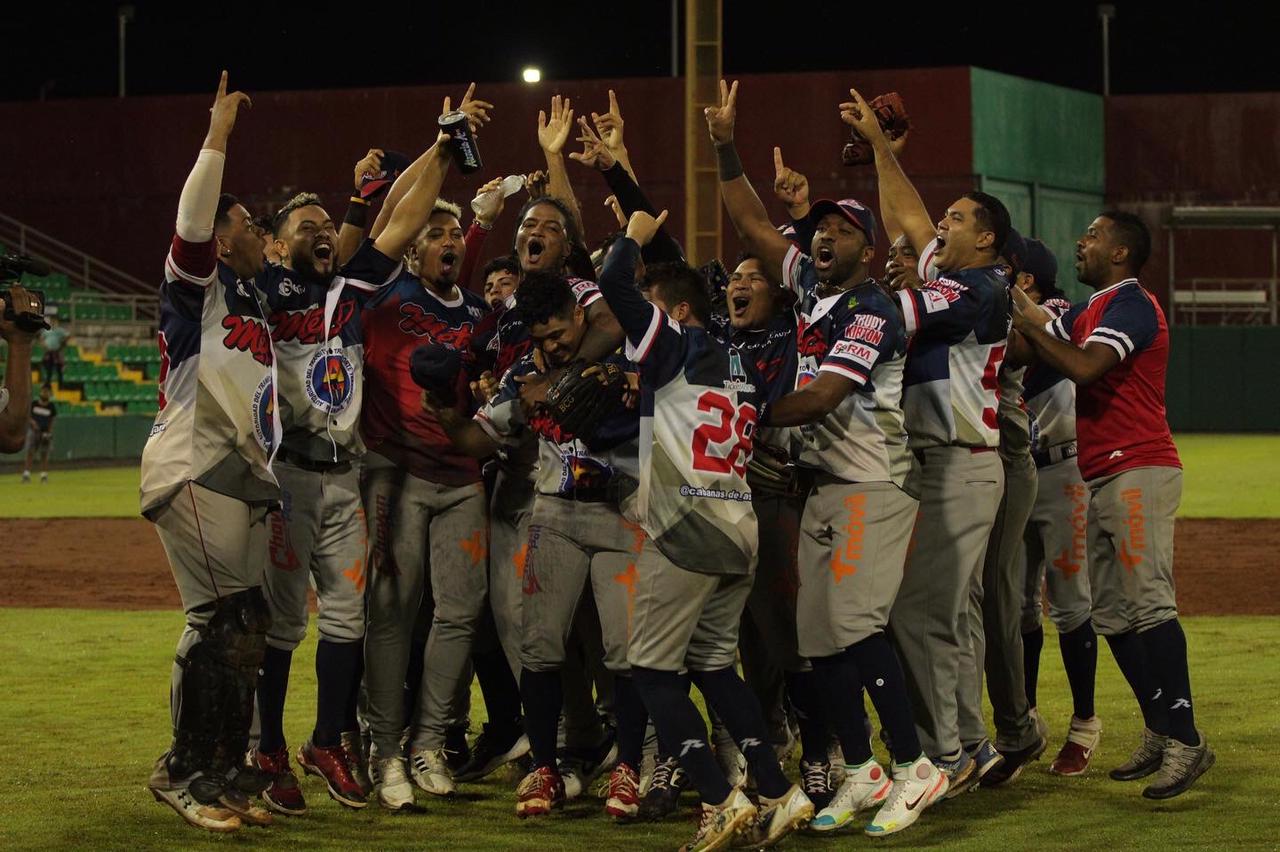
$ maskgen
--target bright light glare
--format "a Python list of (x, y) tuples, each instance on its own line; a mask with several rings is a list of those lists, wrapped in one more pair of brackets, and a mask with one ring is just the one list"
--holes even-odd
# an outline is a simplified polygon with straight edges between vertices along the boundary
[(524, 82), (532, 84), (540, 82), (541, 78), (541, 72), (539, 68), (535, 67), (525, 67), (522, 72), (522, 78)]

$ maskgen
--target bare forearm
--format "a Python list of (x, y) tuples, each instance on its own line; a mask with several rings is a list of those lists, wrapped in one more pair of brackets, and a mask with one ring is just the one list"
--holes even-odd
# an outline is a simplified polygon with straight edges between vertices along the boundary
[(905, 233), (917, 253), (922, 253), (936, 234), (927, 209), (914, 186), (906, 176), (886, 140), (882, 139), (875, 144), (875, 155), (882, 214), (893, 220), (900, 233)]
[(400, 174), (389, 189), (372, 227), (369, 231), (369, 237), (377, 238), (388, 224), (396, 207), (414, 185), (427, 165), (434, 156), (435, 146), (433, 145), (425, 151), (405, 169)]
[(776, 280), (782, 280), (783, 261), (791, 244), (773, 226), (761, 200), (744, 174), (728, 180), (721, 180), (720, 185), (723, 203), (737, 232), (749, 251), (759, 256), (766, 265), (768, 274)]
[(1040, 327), (1024, 324), (1017, 331), (1030, 343), (1039, 359), (1078, 385), (1088, 385), (1100, 378), (1112, 364), (1118, 362), (1118, 356), (1112, 354), (1108, 357), (1109, 350), (1092, 352), (1056, 338)]
[(574, 218), (578, 234), (584, 235), (582, 219), (578, 202), (569, 179), (562, 153), (543, 150), (547, 166), (548, 184), (548, 191), (549, 195), (562, 201), (568, 206)]
[(446, 434), (455, 447), (464, 454), (476, 458), (484, 458), (495, 454), (499, 447), (498, 443), (478, 424), (473, 420), (465, 417), (454, 409), (438, 411), (437, 418)]
[(833, 410), (839, 400), (832, 400), (830, 395), (817, 387), (815, 382), (780, 399), (768, 409), (768, 426), (775, 427), (801, 426), (819, 422)]
[(375, 237), (375, 247), (386, 256), (396, 258), (400, 256), (428, 220), (439, 194), (451, 160), (443, 145), (437, 143), (429, 151), (430, 157), (424, 165), (417, 178), (393, 211), (385, 229)]
[(590, 306), (588, 313), (588, 327), (579, 348), (579, 357), (589, 362), (601, 361), (623, 344), (625, 336), (624, 332), (615, 316), (604, 299), (600, 299)]

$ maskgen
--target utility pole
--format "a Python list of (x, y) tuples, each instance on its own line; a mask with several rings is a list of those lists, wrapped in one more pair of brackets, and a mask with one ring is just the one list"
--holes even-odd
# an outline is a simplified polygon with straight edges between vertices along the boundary
[(126, 95), (126, 33), (128, 23), (133, 20), (135, 13), (135, 7), (129, 3), (118, 7), (117, 11), (118, 33), (118, 97), (123, 99)]
[(1110, 4), (1098, 4), (1097, 13), (1101, 23), (1103, 74), (1103, 97), (1109, 97), (1111, 93), (1110, 88), (1109, 23), (1116, 15), (1115, 5)]

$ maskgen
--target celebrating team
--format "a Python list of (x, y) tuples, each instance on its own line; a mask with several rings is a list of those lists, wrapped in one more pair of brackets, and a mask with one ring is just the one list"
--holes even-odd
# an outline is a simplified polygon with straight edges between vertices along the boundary
[[(471, 226), (439, 195), (458, 148), (445, 131), (415, 161), (375, 149), (356, 166), (351, 207), (339, 228), (311, 193), (290, 199), (264, 228), (221, 186), (228, 141), (247, 96), (228, 90), (223, 73), (205, 142), (182, 192), (161, 295), (161, 409), (142, 458), (142, 508), (163, 542), (187, 615), (172, 674), (173, 743), (155, 766), (149, 789), (194, 826), (224, 832), (308, 809), (290, 757), (346, 808), (418, 809), (416, 791), (442, 797), (516, 759), (527, 763), (514, 806), (519, 817), (545, 817), (608, 770), (605, 812), (618, 820), (668, 816), (686, 787), (697, 788), (702, 814), (689, 849), (774, 845), (791, 831), (897, 833), (943, 798), (1013, 782), (1049, 745), (1036, 696), (1043, 583), (1071, 688), (1074, 713), (1051, 773), (1084, 774), (1102, 731), (1093, 700), (1098, 633), (1104, 636), (1144, 715), (1140, 745), (1113, 779), (1154, 778), (1143, 794), (1158, 800), (1183, 793), (1215, 760), (1196, 724), (1172, 581), (1172, 532), (1182, 473), (1163, 410), (1169, 336), (1159, 304), (1137, 282), (1151, 239), (1136, 216), (1103, 212), (1077, 242), (1076, 275), (1096, 293), (1073, 307), (1056, 285), (1057, 262), (1043, 243), (1017, 234), (997, 197), (968, 191), (934, 222), (897, 160), (907, 137), (886, 130), (855, 90), (837, 113), (875, 157), (882, 225), (892, 245), (882, 281), (874, 277), (877, 216), (857, 199), (809, 201), (807, 181), (775, 152), (775, 189), (791, 220), (777, 228), (746, 177), (734, 145), (737, 82), (705, 111), (727, 211), (746, 249), (721, 293), (690, 265), (639, 187), (624, 144), (620, 107), (579, 119), (575, 160), (602, 173), (622, 230), (589, 256), (565, 162), (574, 110), (558, 96), (537, 123), (546, 168), (520, 213), (511, 255), (472, 273), (509, 192), (496, 180), (477, 193)], [(317, 715), (310, 737), (291, 754), (282, 727), (292, 654), (306, 633), (308, 587), (318, 596)], [(620, 389), (587, 428), (557, 415), (564, 379)], [(490, 719), (476, 741), (465, 739), (473, 673)], [(475, 135), (494, 109), (470, 88), (458, 109)], [(874, 757), (863, 694), (871, 698), (891, 760)], [(801, 749), (797, 781), (785, 775), (797, 727)], [(712, 736), (688, 694), (697, 686), (712, 717)], [(996, 731), (988, 733), (982, 707), (984, 674)]]

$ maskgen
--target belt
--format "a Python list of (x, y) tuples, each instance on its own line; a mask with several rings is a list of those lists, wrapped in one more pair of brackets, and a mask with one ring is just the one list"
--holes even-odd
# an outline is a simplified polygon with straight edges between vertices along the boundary
[[(987, 447), (958, 447), (961, 449), (968, 449), (970, 453), (974, 455), (998, 451), (996, 447)], [(933, 447), (928, 448), (910, 450), (918, 462), (923, 465), (925, 462), (925, 455), (926, 449), (933, 449)], [(949, 446), (958, 446), (956, 445), (939, 445), (944, 447)]]
[(638, 480), (628, 475), (615, 473), (605, 485), (575, 486), (567, 491), (559, 493), (553, 496), (570, 501), (588, 503), (608, 503), (616, 505), (620, 504), (622, 500), (634, 492), (638, 486)]
[(281, 448), (276, 455), (276, 460), (310, 472), (345, 472), (350, 469), (351, 464), (349, 460), (336, 462), (332, 461), (318, 461), (294, 452)]
[(1077, 456), (1078, 452), (1077, 442), (1073, 440), (1062, 444), (1056, 445), (1045, 450), (1032, 452), (1032, 458), (1037, 468), (1046, 467)]

